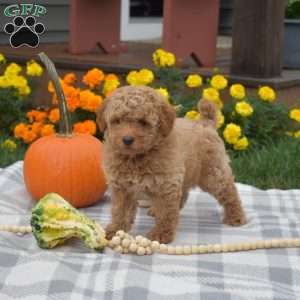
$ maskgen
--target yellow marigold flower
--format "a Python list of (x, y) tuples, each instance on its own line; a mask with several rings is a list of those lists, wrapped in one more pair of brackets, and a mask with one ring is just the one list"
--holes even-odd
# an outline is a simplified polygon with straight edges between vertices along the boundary
[(6, 59), (4, 55), (1, 53), (0, 54), (0, 64), (2, 64), (6, 63)]
[(300, 109), (292, 109), (289, 113), (289, 117), (294, 120), (298, 122), (300, 122)]
[(159, 87), (161, 88), (157, 88), (156, 91), (157, 91), (162, 95), (168, 100), (169, 98), (169, 93), (167, 89), (165, 88)]
[(95, 112), (98, 107), (102, 102), (102, 97), (96, 94), (89, 90), (84, 90), (80, 92), (80, 107), (85, 110), (92, 111), (90, 112)]
[(244, 149), (248, 148), (249, 144), (249, 142), (247, 138), (248, 137), (244, 137), (239, 139), (238, 139), (236, 143), (233, 146), (234, 149), (237, 150), (246, 150)]
[[(77, 79), (75, 73), (68, 73), (64, 76), (63, 80), (65, 84), (70, 85), (74, 84)], [(54, 91), (53, 87), (52, 85), (52, 90)], [(49, 90), (49, 86), (48, 84), (48, 88)]]
[(31, 92), (31, 88), (27, 85), (23, 86), (20, 86), (19, 89), (18, 87), (20, 95), (25, 96), (29, 95)]
[(88, 71), (84, 76), (83, 79), (83, 83), (84, 83), (90, 87), (90, 88), (94, 88), (98, 86), (102, 82), (104, 78), (104, 74), (101, 70), (97, 68), (93, 68), (93, 69)]
[(199, 120), (200, 118), (201, 117), (199, 112), (195, 110), (190, 110), (192, 111), (188, 111), (185, 115), (185, 118), (192, 120)]
[(0, 88), (7, 88), (11, 86), (11, 83), (8, 77), (6, 76), (0, 76)]
[(230, 144), (235, 144), (238, 140), (241, 135), (241, 127), (233, 123), (228, 123), (230, 124), (227, 124), (223, 132), (223, 136), (224, 136), (226, 142)]
[(151, 83), (154, 79), (154, 75), (152, 71), (147, 69), (142, 69), (139, 71), (133, 71), (129, 72), (126, 78), (126, 81), (131, 85), (146, 85)]
[(275, 100), (276, 96), (275, 90), (268, 86), (262, 86), (264, 87), (260, 87), (258, 91), (258, 94), (261, 100), (269, 102), (273, 102)]
[(14, 136), (17, 138), (21, 138), (23, 137), (26, 130), (27, 130), (27, 126), (23, 123), (20, 123), (16, 125), (14, 129)]
[(199, 87), (201, 86), (203, 81), (201, 76), (196, 74), (192, 74), (188, 76), (185, 82), (188, 87), (193, 88)]
[(175, 65), (176, 61), (176, 59), (173, 53), (165, 51), (166, 50), (161, 49), (157, 49), (153, 54), (152, 56), (154, 64), (159, 67), (170, 67)]
[(167, 66), (169, 67), (174, 66), (176, 61), (175, 56), (173, 53), (169, 52), (166, 53), (166, 54), (161, 57), (161, 62), (162, 66)]
[(115, 80), (105, 80), (103, 87), (103, 93), (106, 97), (107, 96), (115, 90), (120, 84), (119, 80), (117, 79)]
[[(14, 74), (12, 73), (15, 72), (10, 70), (11, 73), (7, 73), (6, 75), (2, 76), (0, 76), (0, 87), (3, 88), (7, 88), (12, 87), (18, 90), (19, 94), (22, 95), (28, 95), (31, 91), (30, 87), (28, 86), (28, 82), (26, 78), (23, 76), (22, 76)], [(15, 68), (17, 69), (17, 67), (12, 67)], [(18, 72), (17, 70), (15, 71)]]
[(225, 118), (221, 111), (219, 110), (218, 109), (217, 116), (217, 128), (219, 129), (224, 124)]
[(60, 117), (60, 113), (58, 108), (56, 108), (52, 109), (49, 113), (48, 118), (51, 122), (55, 124), (56, 123), (59, 121)]
[(22, 70), (22, 69), (18, 64), (14, 63), (10, 63), (7, 67), (4, 73), (5, 76), (14, 75), (18, 75)]
[(209, 87), (211, 88), (205, 88), (202, 93), (202, 97), (207, 100), (213, 101), (214, 102), (218, 102), (219, 99), (220, 101), (220, 96), (218, 90), (215, 89), (215, 88)]
[(213, 101), (217, 107), (217, 108), (222, 109), (224, 105), (223, 104), (222, 100), (219, 98), (215, 101)]
[(139, 80), (140, 84), (145, 85), (150, 84), (154, 79), (154, 75), (152, 71), (148, 69), (141, 69), (138, 73)]
[(138, 85), (139, 83), (139, 75), (138, 71), (130, 71), (127, 76), (126, 79), (127, 83), (131, 85)]
[(299, 130), (294, 133), (294, 137), (299, 138), (300, 138), (300, 130)]
[(237, 103), (236, 103), (235, 107), (235, 111), (240, 115), (243, 117), (247, 117), (253, 114), (253, 109), (251, 105), (245, 101), (241, 101)]
[(55, 129), (53, 124), (47, 124), (43, 126), (40, 133), (42, 137), (43, 136), (47, 136), (55, 134)]
[(28, 62), (27, 63), (26, 70), (26, 74), (33, 77), (38, 77), (42, 75), (43, 71), (43, 69), (40, 64), (33, 60), (32, 60)]
[(230, 88), (230, 95), (234, 98), (240, 100), (245, 98), (246, 94), (245, 87), (243, 85), (239, 84), (233, 84)]
[(16, 147), (17, 149), (17, 145), (13, 140), (9, 139), (6, 139), (1, 145), (2, 148), (7, 149), (7, 150), (12, 152), (15, 151)]
[(211, 86), (216, 89), (220, 90), (226, 88), (228, 83), (227, 79), (222, 75), (215, 75), (211, 78), (210, 82)]

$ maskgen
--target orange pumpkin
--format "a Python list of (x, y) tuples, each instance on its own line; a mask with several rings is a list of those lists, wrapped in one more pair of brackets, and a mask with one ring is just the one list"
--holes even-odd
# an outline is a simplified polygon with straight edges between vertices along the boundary
[[(59, 194), (77, 208), (90, 205), (101, 199), (105, 192), (107, 186), (104, 174), (101, 167), (102, 155), (102, 143), (96, 138), (87, 134), (72, 134), (68, 113), (63, 93), (60, 87), (57, 75), (53, 63), (43, 54), (39, 56), (45, 64), (53, 81), (57, 89), (57, 95), (60, 95), (60, 114), (62, 117), (60, 121), (60, 132), (58, 135), (46, 136), (39, 139), (30, 146), (26, 153), (24, 161), (24, 179), (27, 189), (35, 200), (42, 198), (46, 194), (52, 192)], [(47, 64), (50, 64), (51, 70)], [(53, 75), (53, 68), (55, 72)]]
[(82, 207), (90, 205), (98, 201), (103, 196), (107, 186), (103, 172), (101, 168), (102, 154), (102, 145), (100, 141), (94, 137), (86, 134), (76, 134), (69, 138), (52, 135), (43, 137), (39, 139), (30, 146), (25, 156), (24, 163), (24, 178), (26, 186), (33, 198), (37, 200), (41, 198), (46, 194), (52, 192), (57, 193), (67, 200), (75, 207)]

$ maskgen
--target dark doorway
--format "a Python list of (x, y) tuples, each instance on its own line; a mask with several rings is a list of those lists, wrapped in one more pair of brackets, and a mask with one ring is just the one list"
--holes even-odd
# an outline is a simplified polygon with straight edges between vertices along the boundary
[(163, 15), (163, 0), (130, 0), (130, 17), (162, 17)]

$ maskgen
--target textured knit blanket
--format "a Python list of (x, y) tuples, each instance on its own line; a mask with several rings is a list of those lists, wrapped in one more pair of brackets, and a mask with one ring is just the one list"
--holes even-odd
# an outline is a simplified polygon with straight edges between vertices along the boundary
[[(164, 299), (181, 300), (274, 299), (300, 299), (300, 249), (274, 249), (232, 253), (179, 256), (156, 254), (149, 256), (120, 255), (108, 249), (101, 253), (92, 252), (77, 240), (52, 250), (40, 250), (31, 234), (24, 236), (0, 232), (0, 299), (44, 300), (48, 299), (59, 300), (79, 299), (92, 300), (124, 299), (129, 300), (155, 300)], [(274, 190), (262, 191), (249, 186), (237, 184), (248, 219), (248, 224), (238, 229), (221, 224), (222, 210), (213, 198), (199, 190), (192, 190), (186, 206), (182, 211), (177, 236), (173, 244), (223, 243), (263, 239), (300, 237), (300, 190), (290, 190), (286, 191)], [(30, 219), (33, 203), (24, 186), (21, 161), (5, 169), (0, 169), (0, 224), (28, 225)], [(109, 222), (110, 212), (109, 196), (96, 206), (82, 210), (90, 216), (105, 225)], [(132, 234), (145, 234), (153, 225), (153, 219), (147, 216), (145, 210), (140, 208)]]

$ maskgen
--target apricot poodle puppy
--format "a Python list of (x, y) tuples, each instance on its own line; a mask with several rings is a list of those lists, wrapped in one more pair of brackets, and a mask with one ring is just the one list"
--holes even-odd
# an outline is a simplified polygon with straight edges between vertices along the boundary
[(180, 209), (184, 206), (190, 189), (197, 186), (214, 196), (224, 208), (224, 223), (234, 226), (245, 224), (245, 217), (235, 185), (227, 154), (222, 140), (216, 130), (216, 109), (210, 101), (201, 100), (198, 105), (202, 117), (201, 121), (192, 121), (185, 119), (176, 119), (174, 108), (158, 92), (151, 88), (127, 86), (118, 89), (104, 101), (97, 113), (97, 121), (100, 131), (104, 132), (104, 169), (109, 184), (112, 190), (112, 222), (106, 227), (107, 237), (111, 238), (116, 231), (120, 230), (129, 231), (134, 221), (137, 208), (137, 195), (142, 192), (150, 195), (151, 203), (149, 213), (155, 217), (155, 227), (147, 234), (148, 238), (164, 243), (169, 243), (174, 239), (178, 222)]

